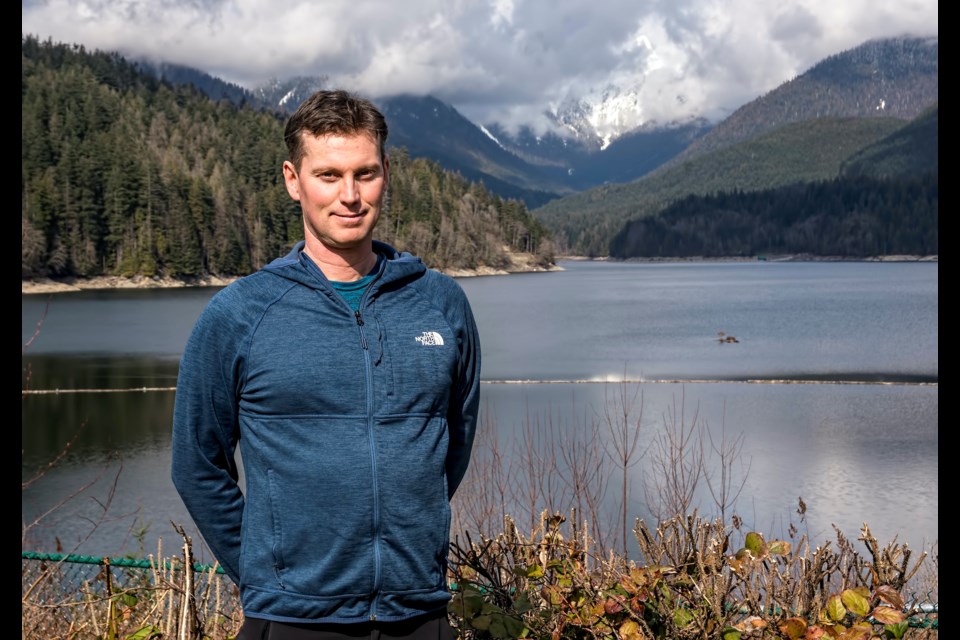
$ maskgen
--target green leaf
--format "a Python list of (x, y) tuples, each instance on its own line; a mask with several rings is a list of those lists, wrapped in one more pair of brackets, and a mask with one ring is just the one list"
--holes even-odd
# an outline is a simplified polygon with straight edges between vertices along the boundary
[(833, 595), (828, 598), (826, 610), (830, 620), (834, 622), (839, 622), (843, 620), (846, 615), (846, 611), (841, 598), (839, 595)]
[(679, 628), (683, 628), (692, 622), (694, 618), (693, 614), (686, 609), (676, 609), (674, 616), (674, 624)]
[(492, 621), (490, 615), (479, 615), (474, 617), (469, 621), (471, 626), (475, 629), (484, 631), (489, 630)]
[(538, 565), (530, 566), (526, 571), (526, 577), (530, 579), (539, 579), (543, 577), (544, 573), (543, 568)]
[(133, 594), (128, 592), (124, 592), (121, 597), (122, 603), (128, 607), (132, 607), (136, 606), (139, 601), (137, 597)]
[(162, 631), (158, 628), (152, 625), (147, 625), (125, 637), (125, 640), (149, 640), (154, 638), (158, 638), (162, 636)]
[(521, 620), (511, 616), (504, 616), (503, 622), (509, 638), (517, 638), (524, 637), (529, 631)]
[(522, 614), (532, 609), (532, 605), (529, 599), (529, 594), (525, 591), (520, 593), (513, 603), (513, 608), (517, 613)]
[(866, 616), (870, 610), (869, 602), (862, 594), (852, 589), (847, 589), (842, 592), (841, 599), (846, 608), (858, 616)]
[(733, 627), (728, 626), (723, 629), (721, 633), (721, 640), (741, 640), (741, 632), (737, 629)]
[(491, 624), (490, 622), (489, 632), (493, 638), (504, 640), (508, 639), (509, 635), (503, 622), (502, 618), (491, 618)]
[(553, 570), (559, 573), (564, 574), (566, 573), (566, 567), (562, 560), (551, 560), (546, 565), (547, 569)]
[(884, 630), (885, 636), (894, 640), (901, 640), (906, 634), (909, 628), (909, 621), (905, 620), (895, 624), (889, 624), (885, 625)]
[(764, 555), (766, 545), (761, 534), (756, 532), (751, 532), (747, 534), (745, 541), (745, 548), (751, 552), (756, 557), (760, 557)]

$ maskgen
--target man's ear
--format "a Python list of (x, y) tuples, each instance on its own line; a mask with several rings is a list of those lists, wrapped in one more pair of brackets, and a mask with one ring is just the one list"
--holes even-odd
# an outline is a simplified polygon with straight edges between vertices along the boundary
[(291, 198), (296, 201), (300, 201), (299, 182), (297, 171), (292, 162), (288, 160), (283, 163), (282, 169), (286, 188)]
[(384, 178), (386, 183), (389, 183), (389, 157), (385, 154), (382, 161), (384, 173)]

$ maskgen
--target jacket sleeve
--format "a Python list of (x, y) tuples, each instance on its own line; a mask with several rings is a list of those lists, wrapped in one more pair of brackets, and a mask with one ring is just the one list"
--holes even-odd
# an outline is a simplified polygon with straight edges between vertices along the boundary
[(449, 430), (449, 445), (446, 463), (449, 498), (453, 496), (466, 474), (472, 450), (478, 419), (481, 356), (479, 335), (471, 309), (465, 294), (457, 285), (459, 296), (455, 306), (456, 324), (460, 329), (458, 340), (459, 355), (458, 378), (452, 390), (447, 419)]
[(238, 468), (234, 456), (239, 437), (237, 398), (239, 329), (230, 323), (235, 317), (220, 291), (202, 313), (189, 338), (180, 363), (174, 409), (172, 444), (172, 480), (204, 540), (228, 576), (236, 583), (240, 582), (239, 556), (244, 498), (238, 482)]

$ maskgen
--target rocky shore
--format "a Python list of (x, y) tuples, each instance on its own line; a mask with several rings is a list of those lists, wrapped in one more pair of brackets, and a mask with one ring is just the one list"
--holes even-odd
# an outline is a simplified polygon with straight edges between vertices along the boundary
[[(87, 278), (70, 278), (54, 279), (50, 278), (22, 279), (22, 294), (45, 294), (110, 289), (135, 289), (197, 287), (223, 287), (234, 281), (235, 277), (227, 278), (210, 276), (195, 278), (178, 278), (137, 276), (131, 277), (109, 276)], [(532, 257), (527, 259), (521, 255), (516, 255), (511, 258), (511, 263), (507, 269), (496, 269), (488, 267), (482, 267), (475, 269), (450, 269), (441, 271), (453, 277), (464, 277), (506, 275), (511, 273), (556, 271), (563, 269), (555, 265), (547, 268), (534, 264)]]

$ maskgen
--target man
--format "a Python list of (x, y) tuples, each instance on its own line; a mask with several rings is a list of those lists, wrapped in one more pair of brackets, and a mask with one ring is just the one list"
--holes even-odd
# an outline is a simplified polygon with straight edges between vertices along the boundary
[[(305, 101), (289, 120), (284, 135), (290, 154), (282, 169), (288, 194), (301, 205), (305, 239), (287, 255), (216, 293), (199, 318), (181, 359), (174, 413), (172, 478), (199, 530), (227, 574), (239, 585), (245, 618), (239, 638), (448, 638), (446, 566), (450, 521), (449, 501), (466, 472), (477, 419), (480, 357), (478, 336), (468, 301), (456, 281), (429, 269), (418, 259), (372, 239), (388, 183), (387, 126), (382, 114), (369, 102), (343, 91), (320, 91)], [(242, 494), (234, 454), (239, 443), (245, 487)]]

